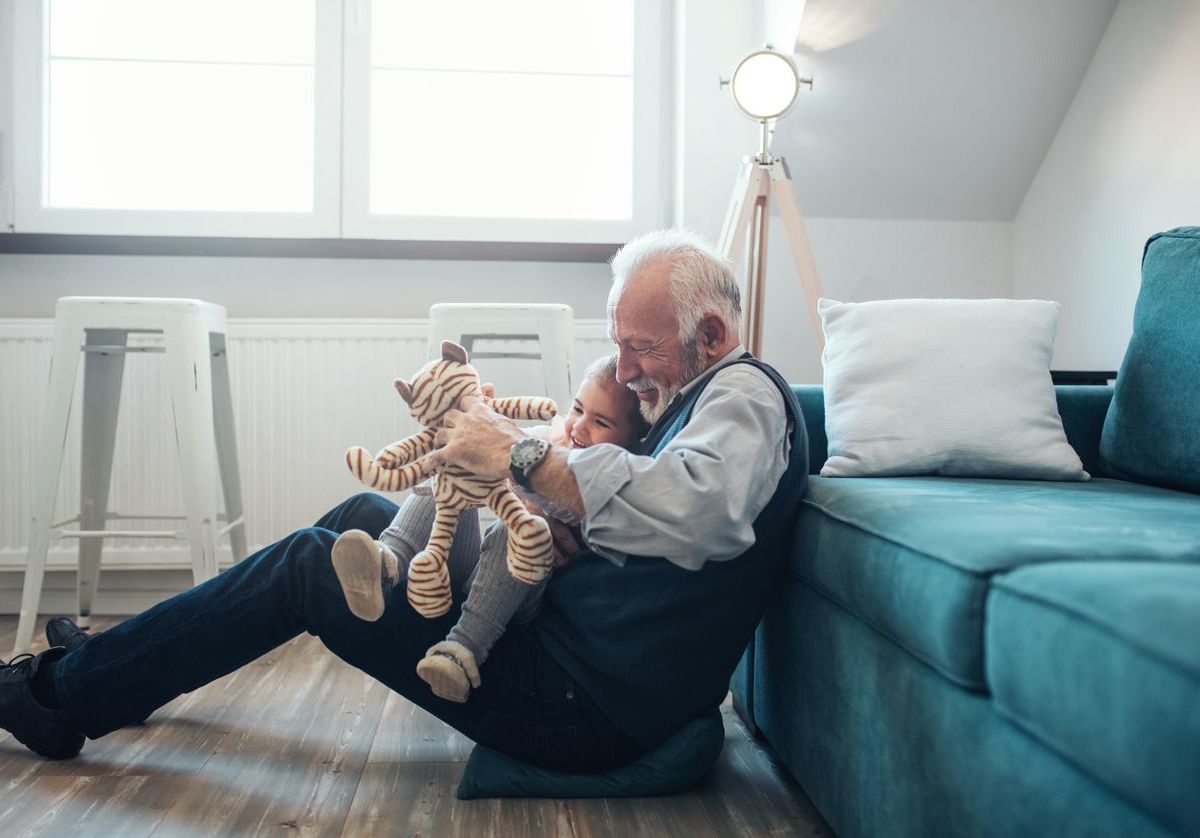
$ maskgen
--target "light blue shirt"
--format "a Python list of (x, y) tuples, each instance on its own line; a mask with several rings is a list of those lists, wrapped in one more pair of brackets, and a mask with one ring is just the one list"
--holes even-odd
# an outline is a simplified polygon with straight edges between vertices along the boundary
[[(569, 452), (568, 465), (576, 480), (586, 509), (581, 529), (590, 549), (622, 566), (629, 555), (661, 556), (684, 568), (698, 571), (706, 561), (725, 561), (743, 554), (754, 542), (753, 522), (769, 501), (787, 467), (790, 440), (786, 410), (779, 389), (761, 370), (743, 363), (720, 370), (746, 352), (739, 345), (712, 367), (719, 369), (697, 401), (691, 419), (656, 457), (636, 455), (612, 444), (600, 444)], [(697, 382), (693, 381), (675, 397), (682, 398)]]

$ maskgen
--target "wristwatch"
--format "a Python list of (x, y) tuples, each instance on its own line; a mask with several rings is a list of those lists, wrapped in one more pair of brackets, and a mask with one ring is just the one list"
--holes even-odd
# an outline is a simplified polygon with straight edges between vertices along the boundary
[(512, 477), (519, 485), (525, 488), (530, 488), (530, 474), (544, 459), (551, 446), (545, 441), (531, 437), (526, 437), (513, 444), (510, 449), (509, 456), (509, 466)]

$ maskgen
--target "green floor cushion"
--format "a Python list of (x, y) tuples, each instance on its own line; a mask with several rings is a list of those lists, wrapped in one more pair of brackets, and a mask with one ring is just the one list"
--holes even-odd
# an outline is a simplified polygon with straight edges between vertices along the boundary
[(1113, 479), (1054, 483), (1031, 481), (929, 477), (895, 478), (811, 478), (797, 527), (795, 547), (789, 557), (789, 570), (960, 686), (985, 690), (983, 634), (985, 600), (991, 576), (1034, 563), (1102, 559), (1200, 563), (1200, 503), (1190, 494)]
[(986, 655), (989, 682), (997, 709), (1040, 742), (1126, 798), (1154, 813), (1163, 824), (1181, 834), (1195, 834), (1200, 824), (1200, 630), (1200, 565), (1129, 562), (1054, 563), (1020, 570), (996, 578), (987, 605)]
[(1200, 393), (1200, 227), (1186, 227), (1160, 233), (1147, 241), (1142, 264), (1142, 282), (1133, 317), (1133, 331), (1115, 386), (1114, 398), (1103, 429), (1100, 451), (1103, 466), (1115, 476), (1200, 492)]
[(682, 790), (696, 783), (710, 771), (722, 748), (724, 735), (720, 712), (715, 710), (710, 714), (692, 721), (666, 742), (631, 763), (608, 772), (596, 774), (575, 774), (532, 766), (487, 746), (476, 746), (471, 753), (457, 790), (457, 797), (462, 800), (507, 797), (560, 798), (641, 797), (665, 794)]

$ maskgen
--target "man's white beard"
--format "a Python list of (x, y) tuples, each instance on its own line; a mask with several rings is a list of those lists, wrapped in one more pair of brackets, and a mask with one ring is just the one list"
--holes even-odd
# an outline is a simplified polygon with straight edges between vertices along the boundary
[(639, 400), (639, 410), (643, 418), (652, 425), (664, 414), (670, 404), (679, 393), (681, 389), (704, 372), (705, 368), (697, 346), (684, 346), (681, 368), (681, 381), (674, 383), (668, 383), (644, 377), (628, 383), (629, 388), (636, 392), (657, 391), (658, 397), (653, 403)]

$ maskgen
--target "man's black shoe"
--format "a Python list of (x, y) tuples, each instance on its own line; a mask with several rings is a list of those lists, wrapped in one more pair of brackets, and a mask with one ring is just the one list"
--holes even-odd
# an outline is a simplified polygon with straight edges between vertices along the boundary
[(50, 647), (60, 646), (65, 648), (69, 651), (73, 651), (89, 639), (90, 635), (84, 630), (78, 627), (73, 621), (66, 617), (56, 617), (48, 621), (45, 628), (46, 638)]
[(82, 733), (60, 721), (54, 711), (39, 704), (33, 697), (31, 682), (39, 667), (64, 656), (68, 651), (61, 647), (53, 647), (36, 656), (26, 654), (18, 655), (8, 663), (0, 663), (0, 727), (12, 733), (17, 740), (36, 753), (49, 759), (65, 759), (77, 755), (82, 748), (85, 738)]

